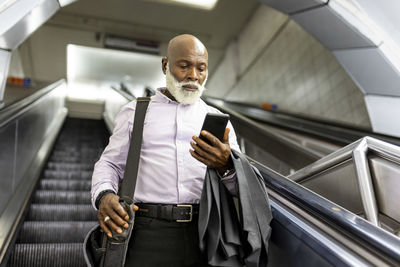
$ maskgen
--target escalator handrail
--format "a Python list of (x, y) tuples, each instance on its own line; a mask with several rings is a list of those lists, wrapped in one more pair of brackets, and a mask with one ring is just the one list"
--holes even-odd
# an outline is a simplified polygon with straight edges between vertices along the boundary
[(29, 96), (11, 105), (0, 110), (0, 128), (29, 110), (31, 108), (34, 106), (33, 103), (38, 101), (44, 97), (52, 91), (57, 88), (64, 83), (65, 83), (65, 79), (61, 79), (49, 85)]
[(373, 225), (364, 219), (334, 203), (320, 196), (306, 188), (290, 180), (248, 157), (249, 161), (260, 171), (268, 188), (276, 192), (283, 197), (298, 204), (305, 210), (320, 218), (326, 223), (339, 228), (351, 237), (355, 237), (360, 240), (379, 253), (388, 257), (396, 262), (400, 262), (400, 240), (396, 237), (380, 228)]
[(320, 155), (312, 150), (302, 146), (290, 139), (278, 134), (268, 131), (258, 123), (223, 105), (223, 103), (218, 103), (214, 101), (208, 102), (207, 98), (204, 98), (207, 104), (213, 106), (221, 111), (230, 115), (230, 120), (234, 126), (236, 131), (243, 136), (248, 135), (246, 138), (258, 146), (268, 151), (275, 151), (275, 153), (271, 153), (277, 158), (288, 164), (295, 169), (300, 169), (320, 159)]
[[(400, 145), (400, 139), (395, 137), (370, 131), (367, 128), (357, 127), (350, 125), (315, 119), (287, 112), (267, 110), (251, 104), (228, 101), (222, 99), (211, 97), (205, 97), (205, 100), (210, 101), (221, 101), (228, 107), (242, 114), (258, 121), (272, 124), (278, 126), (312, 135), (337, 144), (340, 145), (346, 145), (355, 141), (365, 136), (370, 136), (393, 144)], [(234, 109), (238, 107), (241, 111)]]
[(111, 86), (111, 90), (112, 89), (128, 100), (131, 101), (135, 100), (136, 98), (135, 96), (127, 92), (117, 88), (113, 86)]

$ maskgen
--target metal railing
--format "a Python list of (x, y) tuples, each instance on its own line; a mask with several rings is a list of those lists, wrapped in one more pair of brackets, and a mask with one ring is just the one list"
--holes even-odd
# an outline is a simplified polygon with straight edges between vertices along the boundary
[(1, 173), (0, 186), (2, 188), (0, 206), (0, 265), (3, 260), (9, 246), (13, 242), (13, 238), (20, 222), (40, 174), (42, 168), (45, 163), (60, 129), (67, 115), (67, 111), (65, 107), (66, 85), (65, 81), (61, 80), (14, 104), (0, 111), (0, 162)]

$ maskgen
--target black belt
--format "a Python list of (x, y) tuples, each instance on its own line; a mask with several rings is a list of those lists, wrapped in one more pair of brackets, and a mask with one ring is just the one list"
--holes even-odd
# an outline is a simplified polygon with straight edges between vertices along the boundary
[(169, 221), (182, 222), (191, 222), (194, 216), (198, 215), (199, 209), (199, 204), (179, 204), (175, 205), (169, 204), (152, 204), (138, 203), (136, 204), (140, 209), (136, 212), (136, 216), (140, 216), (161, 219)]

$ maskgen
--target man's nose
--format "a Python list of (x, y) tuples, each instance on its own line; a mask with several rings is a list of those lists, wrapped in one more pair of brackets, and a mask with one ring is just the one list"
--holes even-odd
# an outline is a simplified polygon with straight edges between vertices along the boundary
[(194, 68), (189, 68), (187, 75), (187, 79), (191, 81), (198, 81), (199, 79), (199, 74), (196, 68), (192, 67)]

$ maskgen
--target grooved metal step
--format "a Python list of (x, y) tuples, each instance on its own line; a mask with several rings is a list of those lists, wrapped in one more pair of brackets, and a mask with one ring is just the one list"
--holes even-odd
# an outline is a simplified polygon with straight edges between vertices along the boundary
[(43, 178), (52, 179), (91, 179), (92, 175), (92, 171), (70, 171), (52, 170), (45, 170), (43, 174)]
[(26, 243), (24, 244), (15, 244), (14, 251), (9, 261), (9, 266), (16, 267), (82, 267), (86, 266), (83, 255), (82, 243), (33, 243), (35, 244)]
[(98, 160), (96, 159), (98, 158), (94, 159), (89, 158), (91, 159), (85, 157), (81, 157), (61, 156), (51, 156), (50, 159), (51, 161), (56, 162), (76, 163), (94, 163)]
[(77, 163), (68, 163), (52, 162), (48, 162), (47, 165), (47, 169), (49, 170), (53, 170), (72, 171), (89, 171), (93, 170), (93, 164)]
[(52, 190), (37, 190), (34, 194), (32, 201), (32, 203), (41, 204), (91, 204), (91, 199), (90, 192), (84, 191), (72, 191)]
[(83, 243), (85, 237), (89, 230), (95, 226), (99, 222), (93, 221), (66, 221), (68, 222), (60, 221), (28, 221), (24, 223), (19, 236), (18, 242), (21, 243)]
[(41, 179), (39, 182), (38, 189), (43, 190), (72, 190), (79, 191), (81, 190), (90, 191), (91, 185), (91, 181), (89, 180), (72, 180), (51, 179)]
[(48, 204), (32, 204), (28, 213), (26, 220), (31, 221), (95, 221), (97, 213), (91, 205), (79, 204), (80, 205), (57, 204), (58, 205)]

